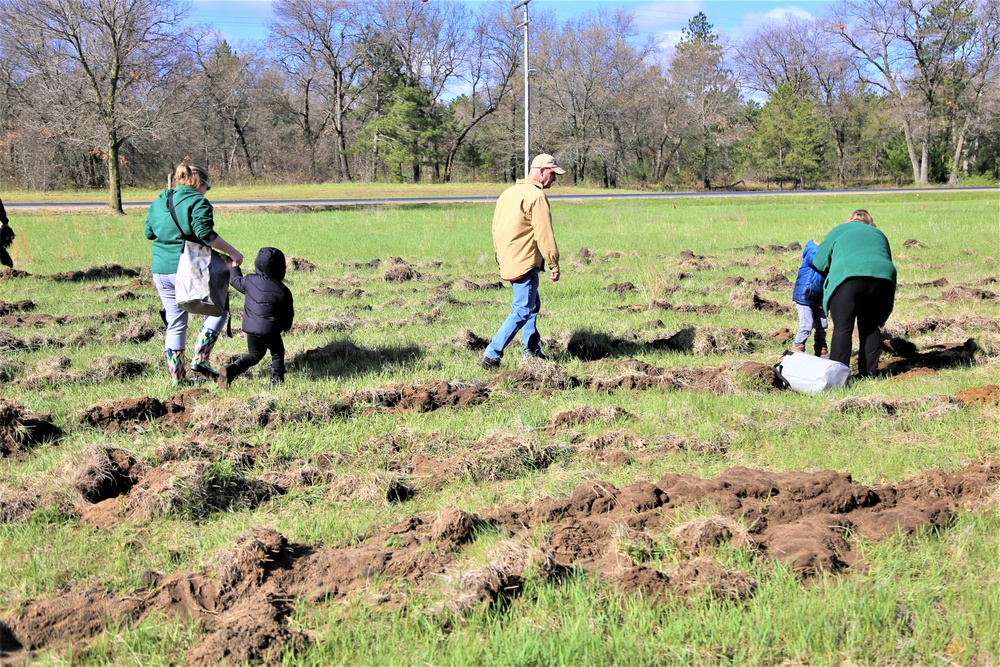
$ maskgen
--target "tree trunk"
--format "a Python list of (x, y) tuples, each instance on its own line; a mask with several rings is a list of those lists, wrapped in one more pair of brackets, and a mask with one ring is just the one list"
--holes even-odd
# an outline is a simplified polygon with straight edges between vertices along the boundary
[(964, 146), (965, 136), (971, 121), (971, 115), (966, 118), (961, 130), (957, 134), (954, 141), (955, 145), (949, 176), (949, 184), (958, 186), (959, 182), (958, 170)]
[(109, 192), (109, 209), (112, 214), (124, 215), (121, 198), (121, 186), (119, 162), (119, 144), (116, 132), (112, 129), (107, 133)]

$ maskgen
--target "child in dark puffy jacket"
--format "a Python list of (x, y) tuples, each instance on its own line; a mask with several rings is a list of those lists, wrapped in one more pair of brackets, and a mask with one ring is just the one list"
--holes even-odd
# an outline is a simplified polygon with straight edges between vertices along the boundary
[(265, 247), (258, 252), (254, 264), (257, 273), (244, 276), (239, 266), (232, 266), (230, 270), (230, 285), (246, 296), (241, 329), (247, 334), (248, 352), (229, 364), (219, 369), (218, 386), (226, 390), (236, 377), (244, 373), (262, 360), (266, 352), (271, 352), (271, 387), (284, 381), (285, 369), (282, 333), (290, 330), (294, 319), (293, 298), (291, 292), (282, 282), (286, 272), (286, 260), (282, 252), (276, 248)]
[(806, 243), (802, 256), (802, 261), (793, 290), (793, 300), (797, 307), (799, 318), (799, 328), (792, 346), (793, 351), (804, 352), (806, 342), (812, 330), (816, 331), (814, 339), (814, 353), (818, 356), (828, 357), (826, 339), (827, 319), (822, 307), (824, 283), (825, 277), (813, 268), (812, 262), (819, 246), (813, 239)]

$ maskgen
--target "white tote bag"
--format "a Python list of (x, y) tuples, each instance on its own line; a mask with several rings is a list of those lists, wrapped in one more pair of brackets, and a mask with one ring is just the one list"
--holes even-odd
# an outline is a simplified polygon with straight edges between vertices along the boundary
[(225, 312), (229, 285), (229, 272), (226, 267), (226, 263), (221, 254), (206, 246), (188, 241), (184, 241), (175, 280), (175, 298), (177, 307), (190, 313), (215, 317), (220, 316)]
[(797, 392), (813, 394), (827, 390), (847, 386), (851, 373), (850, 368), (842, 363), (800, 352), (786, 352), (781, 361), (774, 367), (775, 373), (785, 385)]
[[(175, 280), (175, 302), (177, 307), (190, 313), (214, 317), (221, 316), (228, 308), (229, 271), (222, 255), (210, 247), (184, 239)], [(172, 218), (183, 239), (184, 233), (178, 221), (173, 203), (173, 191), (169, 191), (167, 198), (167, 205)]]

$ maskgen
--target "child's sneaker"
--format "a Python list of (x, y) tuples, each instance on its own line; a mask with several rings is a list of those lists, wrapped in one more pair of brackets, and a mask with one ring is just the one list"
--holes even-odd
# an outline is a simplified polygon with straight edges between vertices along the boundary
[(270, 386), (272, 390), (276, 388), (279, 384), (283, 384), (285, 380), (284, 376), (284, 372), (278, 371), (276, 372), (272, 372), (270, 380)]
[(220, 389), (228, 389), (230, 385), (230, 379), (228, 376), (228, 368), (225, 366), (221, 366), (219, 370), (216, 372), (216, 376), (217, 384)]
[(825, 359), (829, 359), (829, 350), (825, 347), (820, 347), (815, 349), (815, 355), (821, 358)]
[(797, 345), (793, 344), (790, 349), (794, 352), (805, 352), (805, 345)]

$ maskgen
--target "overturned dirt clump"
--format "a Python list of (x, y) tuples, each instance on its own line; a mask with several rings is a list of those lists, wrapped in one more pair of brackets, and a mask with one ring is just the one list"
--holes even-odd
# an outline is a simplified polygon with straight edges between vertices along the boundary
[(32, 274), (19, 270), (5, 267), (3, 270), (0, 270), (0, 280), (31, 277)]
[(575, 409), (556, 414), (551, 419), (549, 425), (554, 428), (564, 428), (583, 424), (595, 421), (607, 421), (611, 422), (630, 417), (629, 413), (623, 409), (616, 407), (611, 407), (598, 409), (588, 406), (582, 406)]
[(568, 374), (564, 367), (556, 363), (534, 357), (529, 357), (521, 362), (516, 369), (498, 374), (495, 379), (495, 384), (510, 382), (515, 388), (532, 391), (559, 390), (570, 389), (581, 385), (582, 383), (579, 379)]
[(37, 445), (57, 440), (63, 433), (54, 423), (52, 415), (33, 412), (18, 402), (6, 399), (0, 399), (0, 458), (10, 456), (19, 456), (29, 451)]
[(985, 405), (995, 405), (1000, 403), (1000, 385), (991, 384), (986, 386), (971, 388), (960, 392), (955, 396), (964, 403), (970, 405), (976, 404)]
[(106, 280), (126, 277), (135, 278), (140, 276), (141, 272), (136, 269), (129, 269), (116, 264), (107, 264), (80, 271), (75, 271), (52, 275), (47, 277), (55, 281), (65, 282), (66, 281), (75, 282), (95, 280)]
[(440, 488), (453, 479), (466, 479), (476, 482), (492, 482), (517, 478), (530, 472), (545, 469), (555, 460), (558, 452), (555, 446), (541, 446), (536, 439), (517, 432), (501, 431), (491, 434), (476, 442), (466, 443), (464, 455), (444, 459), (431, 457), (432, 452), (413, 454), (408, 467), (418, 488)]
[(156, 420), (167, 413), (166, 406), (156, 398), (150, 397), (101, 402), (85, 409), (79, 419), (80, 423), (92, 427), (110, 431), (127, 430), (139, 426), (145, 422)]
[(98, 381), (124, 380), (139, 376), (145, 372), (147, 365), (144, 361), (128, 358), (109, 357), (101, 359), (94, 360), (95, 376)]
[(219, 433), (244, 432), (263, 427), (278, 421), (280, 412), (273, 397), (266, 394), (259, 394), (246, 398), (232, 398), (195, 404), (188, 412), (190, 425), (198, 432)]
[(479, 291), (503, 289), (505, 286), (503, 281), (480, 280), (475, 282), (463, 278), (458, 280), (452, 285), (452, 289), (459, 291)]
[[(169, 462), (148, 471), (134, 484), (121, 502), (114, 498), (96, 504), (90, 513), (84, 512), (84, 519), (96, 525), (110, 525), (119, 520), (130, 519), (150, 520), (170, 516), (177, 516), (195, 519), (203, 518), (217, 512), (233, 509), (252, 509), (274, 496), (283, 493), (282, 489), (262, 481), (242, 476), (223, 463), (214, 463), (200, 460)], [(97, 517), (103, 511), (111, 511), (112, 517), (103, 516), (103, 521)]]
[(422, 275), (412, 266), (404, 262), (390, 266), (383, 274), (383, 280), (387, 282), (405, 282), (422, 279)]
[(759, 339), (760, 335), (747, 328), (722, 328), (706, 327), (699, 328), (692, 342), (691, 351), (700, 354), (748, 354), (753, 352), (755, 339)]
[(613, 283), (608, 285), (606, 289), (609, 293), (616, 294), (621, 297), (624, 297), (627, 293), (636, 291), (636, 286), (630, 282), (624, 282), (620, 283)]
[(732, 291), (729, 297), (729, 302), (732, 307), (738, 310), (747, 312), (758, 311), (778, 315), (786, 314), (790, 312), (791, 308), (770, 300), (763, 297), (754, 289), (745, 285), (740, 285), (736, 290)]
[(310, 272), (317, 268), (315, 264), (303, 258), (291, 255), (287, 255), (286, 258), (286, 269), (290, 272)]
[(451, 339), (451, 343), (462, 349), (479, 352), (485, 350), (491, 340), (482, 337), (478, 335), (470, 329), (463, 329), (460, 333)]
[(943, 292), (941, 297), (943, 301), (960, 301), (965, 300), (980, 301), (993, 300), (997, 299), (997, 294), (993, 292), (976, 288), (960, 287), (954, 287)]
[(6, 316), (15, 313), (20, 313), (32, 311), (37, 307), (37, 303), (30, 300), (23, 300), (18, 302), (13, 302), (0, 301), (0, 316)]
[(418, 412), (429, 412), (445, 407), (461, 408), (480, 404), (489, 397), (490, 391), (488, 387), (479, 384), (442, 382), (423, 385), (393, 385), (379, 389), (352, 392), (342, 397), (343, 401), (355, 408), (362, 404), (370, 404), (375, 407), (392, 409), (411, 410)]
[(347, 331), (357, 327), (362, 323), (362, 319), (353, 313), (347, 313), (332, 319), (321, 321), (308, 321), (296, 322), (293, 326), (292, 333), (317, 333)]
[(160, 335), (160, 330), (152, 325), (148, 320), (136, 320), (129, 323), (122, 331), (115, 335), (115, 340), (120, 343), (141, 343), (146, 342)]

